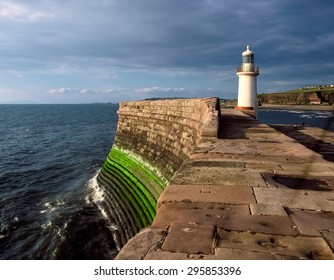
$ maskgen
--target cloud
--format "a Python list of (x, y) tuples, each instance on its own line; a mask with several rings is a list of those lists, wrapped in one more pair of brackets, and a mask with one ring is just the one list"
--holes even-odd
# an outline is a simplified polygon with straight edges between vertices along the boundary
[(62, 87), (60, 88), (51, 89), (47, 92), (50, 94), (71, 94), (75, 95), (79, 94), (83, 95), (84, 94), (94, 94), (98, 93), (98, 91), (90, 89), (82, 89), (72, 88), (66, 87), (68, 88)]
[(0, 3), (0, 18), (8, 19), (16, 21), (35, 21), (41, 18), (47, 17), (51, 17), (52, 15), (37, 10), (33, 10), (31, 9), (27, 6), (22, 4), (14, 3), (12, 2), (14, 1), (2, 1), (2, 3)]
[(184, 88), (174, 88), (156, 87), (151, 87), (147, 88), (143, 88), (135, 89), (135, 92), (140, 93), (158, 93), (156, 92), (165, 93), (177, 93), (184, 92), (187, 90)]
[(54, 89), (50, 89), (49, 92), (51, 94), (62, 94), (69, 93), (73, 93), (73, 90), (71, 88), (67, 88), (61, 87), (63, 88)]

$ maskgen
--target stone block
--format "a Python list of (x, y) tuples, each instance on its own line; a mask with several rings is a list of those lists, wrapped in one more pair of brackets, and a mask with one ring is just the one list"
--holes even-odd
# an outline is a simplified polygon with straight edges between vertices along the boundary
[(267, 204), (286, 207), (286, 208), (297, 209), (313, 210), (324, 211), (334, 211), (334, 192), (323, 192), (315, 191), (295, 190), (285, 189), (271, 188), (254, 188), (254, 192), (256, 199), (258, 203)]
[(285, 207), (280, 206), (264, 204), (250, 204), (250, 208), (251, 212), (252, 215), (256, 215), (275, 216), (287, 216), (287, 214), (284, 208)]
[(274, 254), (263, 252), (259, 252), (244, 250), (229, 248), (216, 248), (213, 256), (209, 256), (204, 259), (219, 260), (274, 260), (276, 259)]
[(257, 148), (251, 145), (246, 145), (246, 141), (248, 140), (239, 140), (233, 139), (235, 140), (221, 140), (214, 145), (213, 149), (210, 150), (211, 153), (232, 154), (235, 155), (243, 154), (248, 155), (254, 155), (259, 154)]
[(168, 186), (159, 198), (158, 205), (165, 203), (174, 202), (182, 202), (186, 201), (191, 202), (203, 202), (210, 203), (231, 204), (238, 205), (256, 203), (253, 193), (253, 189), (249, 187), (239, 186), (228, 186), (206, 185), (173, 185)]
[(196, 254), (202, 253), (203, 254), (213, 254), (213, 248), (215, 240), (216, 227), (211, 225), (199, 225), (192, 223), (186, 223), (184, 224), (174, 224), (170, 227), (167, 235), (161, 248), (164, 251), (179, 253)]
[(149, 253), (145, 256), (144, 260), (189, 260), (188, 254), (184, 253), (175, 253), (163, 251), (159, 250), (161, 251), (154, 251)]
[(331, 248), (334, 253), (334, 231), (325, 230), (321, 230), (321, 232), (324, 238), (327, 242), (328, 244)]
[(327, 230), (334, 231), (334, 213), (326, 213), (322, 212), (310, 211), (297, 210), (293, 209), (291, 212), (290, 216), (295, 224), (298, 226), (298, 230), (302, 235), (317, 236), (321, 236), (320, 230)]
[(249, 215), (240, 215), (234, 214), (236, 215), (230, 214), (232, 215), (227, 215), (223, 217), (222, 221), (219, 226), (227, 230), (244, 231), (256, 233), (281, 234), (284, 235), (298, 235), (293, 224), (288, 216), (271, 216)]
[(238, 170), (234, 168), (224, 168), (217, 166), (203, 167), (194, 167), (187, 165), (183, 165), (175, 174), (172, 179), (171, 184), (190, 184), (213, 185), (222, 185), (226, 186), (229, 185), (244, 186), (267, 187), (265, 182), (260, 173), (260, 172), (243, 169)]
[(280, 235), (260, 234), (258, 233), (254, 234), (246, 232), (236, 232), (234, 231), (230, 232), (218, 228), (218, 237), (219, 237), (216, 248), (227, 248), (251, 251), (256, 252), (261, 252), (269, 254), (273, 254), (283, 256), (290, 256), (297, 259), (323, 259), (332, 260), (334, 259), (334, 255), (328, 245), (323, 238), (319, 237), (284, 236)]
[(143, 259), (148, 252), (153, 249), (160, 246), (161, 243), (166, 234), (166, 230), (146, 228), (141, 231), (134, 237), (128, 241), (128, 243), (124, 246), (115, 259), (118, 260), (138, 260)]
[(319, 172), (333, 172), (334, 170), (334, 163), (325, 162), (323, 163), (315, 162), (311, 161), (313, 162), (301, 163), (281, 163), (280, 165), (281, 169), (285, 171), (290, 172), (290, 174), (295, 174), (295, 172), (306, 174), (310, 172), (317, 172), (320, 176)]
[(171, 223), (185, 223), (189, 222), (204, 225), (214, 225), (218, 226), (221, 222), (223, 217), (229, 213), (237, 214), (242, 215), (249, 215), (249, 209), (248, 205), (225, 205), (201, 203), (169, 203), (167, 204), (161, 204), (157, 211), (157, 214), (152, 224), (152, 227), (159, 228), (164, 228), (168, 227)]

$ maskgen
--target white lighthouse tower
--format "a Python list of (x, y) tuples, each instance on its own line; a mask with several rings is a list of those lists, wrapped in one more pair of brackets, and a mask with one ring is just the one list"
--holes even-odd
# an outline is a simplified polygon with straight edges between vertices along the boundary
[(239, 77), (238, 94), (238, 101), (237, 105), (234, 109), (241, 110), (255, 110), (256, 112), (257, 106), (257, 77), (259, 74), (259, 68), (254, 66), (254, 54), (247, 45), (247, 50), (242, 53), (242, 63), (240, 67), (239, 66), (236, 73)]

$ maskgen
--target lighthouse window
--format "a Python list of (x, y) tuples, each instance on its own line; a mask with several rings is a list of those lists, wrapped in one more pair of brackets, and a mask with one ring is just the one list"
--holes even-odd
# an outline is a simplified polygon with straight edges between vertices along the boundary
[(254, 63), (254, 56), (252, 55), (245, 55), (247, 56), (243, 56), (243, 63)]

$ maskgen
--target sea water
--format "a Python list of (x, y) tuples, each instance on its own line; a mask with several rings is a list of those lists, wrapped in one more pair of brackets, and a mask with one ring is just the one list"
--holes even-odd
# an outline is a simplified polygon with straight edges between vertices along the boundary
[(88, 105), (0, 105), (0, 259), (113, 259), (117, 251), (107, 222), (97, 205), (98, 193), (93, 179), (101, 167), (112, 145), (116, 130), (118, 105), (108, 104), (92, 104)]

